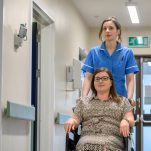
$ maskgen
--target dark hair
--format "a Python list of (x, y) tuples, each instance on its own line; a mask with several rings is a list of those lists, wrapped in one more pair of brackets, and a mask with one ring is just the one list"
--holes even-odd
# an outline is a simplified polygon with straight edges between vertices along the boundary
[(111, 81), (112, 79), (112, 85), (110, 89), (110, 93), (109, 91), (110, 96), (112, 96), (114, 102), (119, 103), (117, 104), (121, 103), (121, 97), (118, 96), (116, 92), (113, 78), (112, 73), (106, 68), (100, 68), (96, 70), (93, 75), (91, 83), (91, 89), (94, 95), (96, 96), (97, 94), (97, 92), (94, 85), (94, 82), (96, 74), (100, 73), (101, 72), (106, 72), (110, 78)]
[(101, 37), (103, 29), (103, 26), (105, 22), (112, 21), (116, 27), (117, 30), (119, 30), (118, 40), (121, 41), (122, 41), (121, 36), (121, 25), (120, 24), (115, 17), (110, 17), (106, 19), (102, 22), (101, 27), (99, 33), (99, 37), (102, 41), (102, 37)]

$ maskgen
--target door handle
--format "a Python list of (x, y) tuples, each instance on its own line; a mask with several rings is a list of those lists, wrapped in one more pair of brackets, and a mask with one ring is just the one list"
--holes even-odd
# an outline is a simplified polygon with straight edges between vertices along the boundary
[[(137, 123), (139, 123), (140, 117), (139, 119), (139, 114), (136, 115), (136, 120), (134, 120), (134, 124), (136, 127)], [(134, 131), (132, 127), (131, 129), (131, 133), (134, 133)]]
[(151, 121), (143, 120), (143, 123), (146, 123), (151, 124)]
[(140, 119), (138, 114), (137, 113), (136, 120), (133, 122), (138, 123)]
[(144, 123), (151, 124), (151, 121), (144, 120), (143, 115), (141, 115), (140, 120), (143, 124)]

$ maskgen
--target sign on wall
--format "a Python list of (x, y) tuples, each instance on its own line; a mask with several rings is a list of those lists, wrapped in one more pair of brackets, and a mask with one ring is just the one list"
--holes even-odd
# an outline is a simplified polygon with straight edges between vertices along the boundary
[(128, 37), (128, 46), (131, 47), (149, 47), (150, 46), (149, 41), (149, 37), (139, 36), (137, 36), (133, 37), (135, 36), (131, 37), (132, 36)]

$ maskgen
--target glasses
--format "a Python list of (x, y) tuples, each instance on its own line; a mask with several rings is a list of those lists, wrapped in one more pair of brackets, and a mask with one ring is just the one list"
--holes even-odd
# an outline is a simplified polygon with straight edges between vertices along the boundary
[(110, 77), (106, 76), (102, 76), (104, 77), (95, 77), (95, 81), (98, 82), (101, 80), (102, 81), (106, 81), (110, 79)]

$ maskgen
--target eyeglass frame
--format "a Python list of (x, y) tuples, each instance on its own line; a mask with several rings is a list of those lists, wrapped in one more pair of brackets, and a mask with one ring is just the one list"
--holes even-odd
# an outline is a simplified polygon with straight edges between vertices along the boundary
[(109, 79), (112, 80), (109, 76), (98, 77), (98, 76), (94, 78), (95, 83), (96, 82), (100, 82), (100, 80), (103, 81), (108, 81)]

